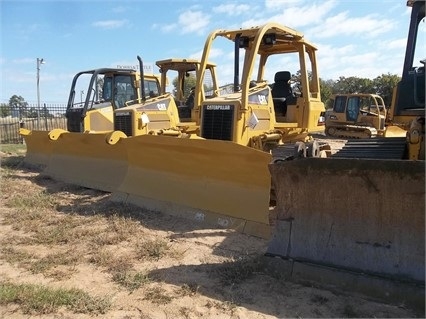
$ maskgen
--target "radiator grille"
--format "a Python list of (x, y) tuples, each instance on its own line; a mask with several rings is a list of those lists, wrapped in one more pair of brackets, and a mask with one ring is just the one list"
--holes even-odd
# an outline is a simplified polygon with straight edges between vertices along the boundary
[(132, 136), (132, 115), (130, 114), (124, 114), (120, 115), (116, 114), (114, 116), (114, 130), (118, 130), (123, 132), (128, 136)]
[(66, 114), (67, 122), (67, 130), (71, 132), (83, 132), (83, 117), (82, 119), (83, 108), (79, 108), (77, 109), (71, 109), (67, 110)]
[(384, 130), (385, 128), (385, 119), (384, 118), (380, 118), (380, 130)]
[(234, 105), (226, 105), (221, 108), (220, 106), (213, 106), (205, 105), (203, 108), (202, 131), (201, 133), (203, 138), (210, 139), (223, 140), (227, 140), (231, 141), (233, 133), (234, 111)]

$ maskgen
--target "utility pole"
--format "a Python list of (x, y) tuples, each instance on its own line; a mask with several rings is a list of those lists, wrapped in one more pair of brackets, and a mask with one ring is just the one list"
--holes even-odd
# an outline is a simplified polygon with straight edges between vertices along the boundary
[(38, 105), (37, 116), (37, 129), (40, 130), (40, 65), (45, 63), (44, 59), (42, 58), (37, 58), (37, 101)]

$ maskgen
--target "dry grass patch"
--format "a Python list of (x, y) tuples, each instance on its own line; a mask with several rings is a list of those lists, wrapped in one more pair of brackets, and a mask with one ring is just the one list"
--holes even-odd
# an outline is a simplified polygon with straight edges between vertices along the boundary
[(153, 239), (147, 239), (140, 241), (136, 244), (136, 255), (138, 259), (158, 260), (164, 257), (169, 255), (171, 252), (171, 247), (168, 241), (162, 238), (155, 238)]
[(55, 205), (55, 201), (53, 196), (44, 191), (33, 193), (29, 195), (27, 194), (18, 193), (14, 196), (8, 200), (7, 205), (8, 207), (15, 208), (20, 212), (35, 211), (41, 212), (47, 209), (53, 208)]
[(34, 258), (33, 254), (11, 247), (4, 247), (0, 250), (2, 259), (11, 264), (19, 264), (17, 265), (27, 264)]
[(145, 290), (145, 296), (143, 299), (151, 302), (156, 304), (163, 305), (170, 303), (173, 299), (175, 297), (173, 297), (168, 294), (167, 294), (165, 289), (159, 286), (155, 287), (149, 288)]
[[(10, 264), (26, 269), (35, 274), (42, 273), (44, 276), (56, 278), (62, 280), (65, 278), (70, 278), (72, 274), (76, 271), (75, 268), (81, 260), (81, 257), (72, 249), (63, 252), (51, 253), (41, 258), (31, 253), (11, 247), (5, 247), (0, 250), (2, 259)], [(65, 269), (60, 269), (57, 267), (62, 267), (64, 266), (68, 267)]]
[(189, 283), (191, 284), (183, 284), (179, 289), (177, 293), (181, 296), (194, 296), (197, 294), (200, 287), (198, 284), (194, 283)]
[(256, 274), (260, 273), (262, 270), (262, 264), (260, 260), (260, 256), (245, 256), (239, 257), (231, 261), (226, 261), (219, 267), (215, 270), (215, 274), (221, 281), (225, 285), (231, 285), (238, 284), (242, 282)]
[(117, 283), (131, 292), (150, 282), (151, 281), (147, 273), (142, 272), (130, 271), (126, 271), (122, 272), (117, 272), (113, 274), (112, 279), (113, 281)]
[(90, 255), (88, 261), (97, 266), (106, 268), (109, 273), (117, 273), (126, 272), (133, 268), (133, 264), (131, 258), (128, 256), (118, 256), (109, 249), (101, 248), (97, 251), (93, 251)]
[(114, 254), (109, 250), (105, 248), (97, 246), (94, 246), (92, 250), (88, 259), (89, 262), (96, 265), (97, 266), (108, 268), (112, 261), (115, 261)]
[(111, 306), (110, 301), (107, 299), (93, 297), (79, 289), (53, 289), (46, 286), (33, 284), (17, 284), (6, 282), (0, 282), (0, 305), (14, 304), (18, 304), (23, 313), (28, 314), (39, 314), (37, 315), (52, 313), (56, 312), (61, 307), (65, 307), (75, 313), (105, 313)]
[(41, 258), (36, 261), (31, 263), (29, 270), (33, 273), (41, 273), (45, 275), (49, 275), (49, 271), (53, 268), (60, 266), (70, 266), (75, 267), (81, 260), (81, 256), (76, 253), (71, 249), (64, 252), (51, 253)]
[(121, 216), (114, 214), (107, 217), (106, 222), (106, 226), (104, 226), (102, 231), (97, 233), (92, 240), (94, 245), (100, 246), (111, 245), (116, 245), (122, 242), (127, 241), (131, 241), (135, 238), (137, 238), (139, 233), (141, 232), (139, 223), (131, 218)]

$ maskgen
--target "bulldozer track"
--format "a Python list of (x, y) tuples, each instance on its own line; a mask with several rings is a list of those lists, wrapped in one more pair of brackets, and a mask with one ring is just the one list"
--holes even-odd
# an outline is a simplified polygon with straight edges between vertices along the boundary
[(330, 157), (337, 158), (352, 158), (375, 159), (403, 159), (406, 153), (406, 138), (404, 137), (402, 138), (388, 138), (366, 139), (362, 139), (350, 140), (339, 150), (334, 154)]

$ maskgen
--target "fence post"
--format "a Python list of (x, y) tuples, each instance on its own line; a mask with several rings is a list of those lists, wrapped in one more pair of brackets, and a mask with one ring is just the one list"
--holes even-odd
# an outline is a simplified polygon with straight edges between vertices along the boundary
[(47, 118), (48, 113), (46, 105), (46, 103), (44, 103), (44, 112), (45, 126), (45, 130), (48, 131), (48, 127)]

